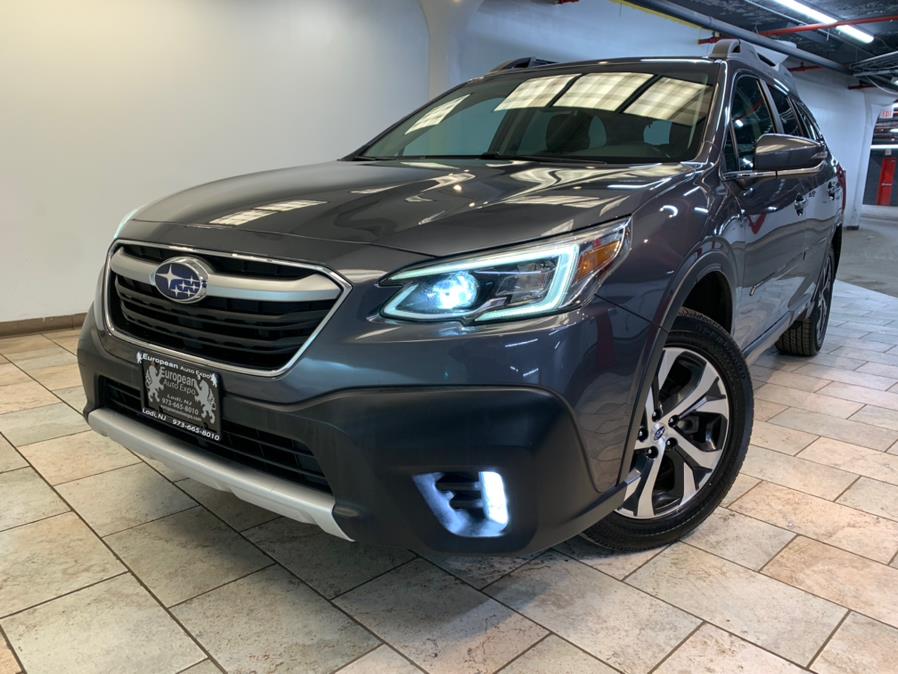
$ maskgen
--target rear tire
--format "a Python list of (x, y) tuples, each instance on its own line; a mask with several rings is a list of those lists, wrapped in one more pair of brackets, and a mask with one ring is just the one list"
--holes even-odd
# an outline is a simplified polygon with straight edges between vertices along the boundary
[(580, 534), (585, 538), (605, 548), (621, 551), (639, 551), (671, 543), (698, 526), (717, 506), (731, 487), (742, 465), (748, 446), (753, 418), (753, 393), (748, 368), (737, 345), (722, 327), (702, 314), (684, 308), (679, 313), (667, 340), (659, 369), (643, 384), (648, 390), (642, 425), (635, 446), (632, 467), (640, 469), (641, 476), (637, 487), (620, 508)]
[(830, 248), (824, 262), (813, 310), (807, 317), (795, 321), (780, 337), (776, 344), (777, 349), (784, 354), (809, 357), (817, 354), (822, 347), (826, 334), (830, 312), (833, 288), (835, 262), (833, 249)]

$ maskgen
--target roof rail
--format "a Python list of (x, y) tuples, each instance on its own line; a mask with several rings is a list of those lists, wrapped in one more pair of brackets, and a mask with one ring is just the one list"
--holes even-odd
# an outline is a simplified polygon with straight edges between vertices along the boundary
[(781, 64), (776, 63), (763, 54), (758, 52), (754, 45), (744, 40), (736, 39), (721, 39), (714, 46), (710, 54), (711, 58), (730, 60), (740, 60), (762, 70), (768, 70), (791, 90), (796, 90), (796, 84), (792, 73)]
[(520, 57), (502, 63), (493, 68), (490, 72), (498, 72), (508, 70), (512, 70), (529, 68), (553, 64), (557, 62), (531, 57)]

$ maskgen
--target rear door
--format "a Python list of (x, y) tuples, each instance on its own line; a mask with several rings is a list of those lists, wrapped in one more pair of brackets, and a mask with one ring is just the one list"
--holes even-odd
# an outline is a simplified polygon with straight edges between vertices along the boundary
[(802, 223), (802, 185), (798, 179), (754, 175), (754, 154), (758, 139), (764, 134), (777, 132), (779, 128), (764, 86), (755, 75), (741, 73), (735, 80), (731, 104), (729, 148), (725, 147), (725, 176), (727, 188), (739, 206), (743, 265), (739, 294), (739, 315), (735, 327), (735, 337), (740, 346), (747, 346), (774, 325), (788, 310), (793, 296), (797, 290), (796, 268), (803, 260), (805, 244), (805, 229)]
[[(842, 216), (843, 206), (845, 197), (843, 184), (839, 180), (836, 161), (827, 147), (827, 154), (820, 171), (808, 177), (812, 184), (812, 193), (810, 197), (808, 207), (809, 237), (809, 252), (808, 256), (809, 270), (815, 283), (817, 273), (821, 268), (825, 254), (830, 245), (832, 235)], [(827, 145), (813, 116), (801, 102), (793, 99), (793, 103), (800, 119), (805, 136)]]
[[(827, 240), (838, 213), (836, 202), (838, 184), (832, 164), (823, 161), (818, 168), (800, 172), (791, 178), (800, 192), (803, 213), (799, 217), (799, 222), (804, 230), (804, 250), (802, 262), (794, 268), (795, 274), (791, 280), (794, 290), (790, 299), (790, 309), (800, 308), (809, 299), (814, 290), (826, 247), (821, 243)], [(807, 121), (803, 121), (796, 100), (777, 84), (767, 86), (778, 114), (783, 133), (818, 140), (816, 129)], [(806, 120), (810, 114), (804, 112)]]

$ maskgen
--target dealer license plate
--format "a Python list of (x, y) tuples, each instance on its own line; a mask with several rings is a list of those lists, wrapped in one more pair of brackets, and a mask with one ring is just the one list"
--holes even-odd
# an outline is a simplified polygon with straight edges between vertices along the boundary
[(216, 373), (179, 363), (153, 354), (139, 353), (137, 358), (142, 368), (143, 379), (142, 394), (142, 410), (143, 414), (176, 427), (215, 441), (221, 440), (220, 399), (220, 378)]

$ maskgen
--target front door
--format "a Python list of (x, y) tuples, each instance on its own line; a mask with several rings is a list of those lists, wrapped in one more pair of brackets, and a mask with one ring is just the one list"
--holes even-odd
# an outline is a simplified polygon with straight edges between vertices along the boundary
[[(739, 291), (739, 316), (735, 326), (735, 340), (744, 348), (760, 336), (788, 312), (797, 287), (805, 256), (806, 233), (805, 216), (807, 205), (806, 187), (800, 178), (772, 176), (727, 180), (728, 188), (739, 208), (741, 218), (739, 239), (742, 246), (742, 275)], [(751, 75), (740, 75), (735, 84), (731, 112), (731, 146), (726, 152), (736, 164), (735, 171), (752, 171), (754, 166), (754, 152), (759, 138), (766, 133), (776, 133), (774, 118), (760, 81)]]

